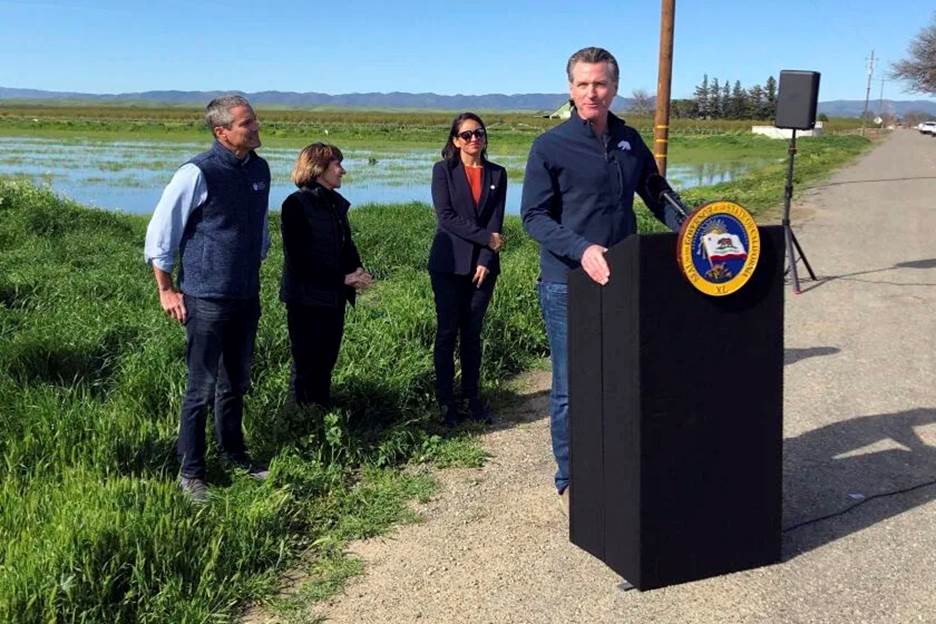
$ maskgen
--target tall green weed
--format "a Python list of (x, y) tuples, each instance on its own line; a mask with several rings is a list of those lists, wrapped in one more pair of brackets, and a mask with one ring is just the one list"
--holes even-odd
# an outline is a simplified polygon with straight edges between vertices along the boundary
[[(372, 534), (404, 514), (400, 500), (426, 490), (420, 478), (402, 476), (398, 468), (408, 461), (437, 458), (451, 464), (451, 453), (432, 417), (432, 349), (435, 313), (425, 265), (436, 219), (426, 205), (363, 207), (352, 212), (352, 223), (365, 261), (379, 281), (348, 314), (345, 341), (334, 378), (338, 408), (328, 413), (299, 409), (287, 400), (290, 362), (284, 308), (277, 298), (282, 256), (277, 215), (270, 216), (274, 245), (262, 271), (262, 317), (258, 333), (252, 392), (248, 397), (245, 422), (249, 446), (261, 459), (273, 459), (274, 479), (260, 486), (225, 471), (217, 456), (209, 459), (213, 501), (204, 509), (193, 508), (176, 488), (175, 433), (185, 384), (184, 331), (160, 311), (151, 274), (141, 259), (145, 219), (87, 209), (21, 182), (1, 180), (0, 189), (0, 477), (0, 621), (195, 622), (235, 613), (239, 602), (269, 591), (281, 569), (302, 544)], [(508, 224), (503, 276), (488, 318), (484, 383), (489, 390), (545, 353), (545, 342), (532, 294), (536, 268), (535, 250), (514, 219)]]

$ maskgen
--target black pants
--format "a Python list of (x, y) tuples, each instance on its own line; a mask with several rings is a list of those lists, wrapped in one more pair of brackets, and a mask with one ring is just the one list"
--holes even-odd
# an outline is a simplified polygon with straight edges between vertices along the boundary
[(186, 359), (188, 371), (187, 389), (182, 406), (177, 451), (183, 476), (204, 478), (206, 470), (205, 460), (206, 444), (205, 426), (208, 411), (213, 407), (216, 439), (223, 454), (235, 460), (243, 459), (247, 456), (242, 429), (243, 397), (250, 385), (250, 368), (260, 311), (259, 299), (255, 298), (245, 300), (200, 298), (184, 295), (184, 301), (188, 317), (185, 325), (187, 336), (187, 350)]
[(462, 395), (468, 399), (477, 399), (479, 395), (480, 369), (482, 356), (481, 333), (485, 314), (495, 286), (496, 276), (487, 275), (480, 289), (472, 283), (470, 275), (430, 272), (431, 282), (434, 294), (437, 319), (437, 329), (434, 346), (434, 365), (436, 376), (436, 396), (440, 404), (454, 403), (454, 354), (456, 338), (460, 339), (460, 348), (462, 379)]
[(337, 359), (343, 334), (345, 306), (343, 302), (340, 306), (308, 306), (296, 304), (287, 304), (287, 318), (291, 352), (293, 358), (292, 383), (295, 399), (299, 405), (319, 404), (326, 407), (330, 402), (331, 375)]

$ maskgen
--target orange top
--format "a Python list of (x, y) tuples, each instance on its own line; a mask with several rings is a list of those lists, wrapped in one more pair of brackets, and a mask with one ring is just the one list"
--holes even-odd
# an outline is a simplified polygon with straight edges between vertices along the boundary
[(480, 200), (482, 183), (483, 167), (476, 167), (464, 166), (466, 175), (475, 205), (477, 206)]

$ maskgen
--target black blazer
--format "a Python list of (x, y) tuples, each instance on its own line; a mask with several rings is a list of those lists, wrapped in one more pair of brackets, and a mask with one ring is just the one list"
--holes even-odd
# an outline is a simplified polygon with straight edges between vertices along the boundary
[(507, 183), (506, 169), (486, 160), (483, 165), (482, 190), (479, 203), (475, 206), (463, 164), (459, 158), (437, 162), (433, 167), (432, 198), (438, 221), (438, 227), (430, 252), (429, 271), (466, 275), (473, 274), (478, 264), (487, 266), (492, 275), (499, 273), (499, 256), (487, 246), (492, 232), (502, 233)]
[(282, 206), (281, 223), (284, 251), (284, 267), (279, 298), (285, 303), (319, 306), (341, 306), (346, 300), (354, 304), (355, 290), (344, 284), (344, 277), (362, 265), (357, 249), (353, 242), (347, 216), (349, 202), (338, 193), (314, 182), (288, 196)]

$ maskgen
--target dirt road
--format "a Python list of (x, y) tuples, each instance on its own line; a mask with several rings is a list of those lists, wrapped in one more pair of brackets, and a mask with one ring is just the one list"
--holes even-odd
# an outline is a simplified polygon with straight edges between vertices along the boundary
[[(483, 469), (440, 471), (441, 491), (423, 510), (425, 522), (400, 528), (388, 537), (354, 544), (352, 551), (365, 560), (366, 574), (352, 581), (345, 593), (315, 611), (332, 622), (491, 622), (569, 623), (588, 622), (791, 623), (936, 622), (936, 484), (870, 500), (844, 514), (784, 533), (784, 562), (769, 567), (643, 593), (619, 591), (615, 574), (567, 541), (567, 524), (550, 483), (554, 467), (550, 451), (546, 399), (549, 377), (540, 371), (523, 379), (527, 399), (482, 440), (493, 457)], [(860, 500), (936, 480), (936, 139), (898, 130), (861, 160), (795, 200), (793, 215), (796, 233), (820, 280), (804, 283), (804, 294), (786, 293), (784, 527), (839, 511)]]

